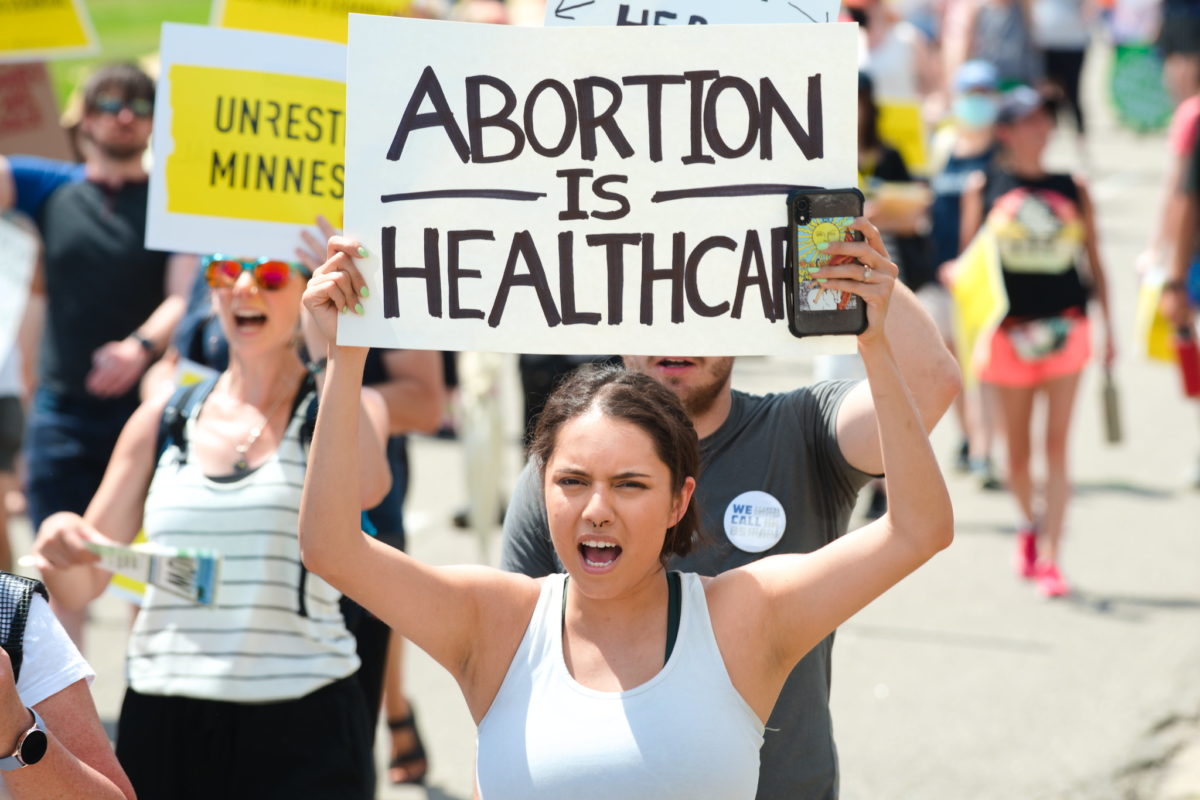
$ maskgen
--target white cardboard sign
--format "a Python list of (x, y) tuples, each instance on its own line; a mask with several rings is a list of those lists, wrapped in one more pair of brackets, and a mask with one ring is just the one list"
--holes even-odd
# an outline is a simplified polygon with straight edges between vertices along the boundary
[(341, 216), (345, 117), (345, 45), (314, 39), (220, 28), (164, 23), (152, 145), (158, 167), (151, 174), (147, 216), (146, 245), (148, 249), (256, 257), (293, 258), (301, 230), (312, 227), (319, 212), (337, 223)]
[(839, 4), (836, 0), (643, 0), (631, 2), (616, 0), (547, 0), (545, 22), (546, 26), (574, 26), (716, 24), (822, 23), (837, 21)]
[(4, 362), (15, 341), (29, 295), (37, 251), (37, 242), (35, 237), (0, 215), (0, 365)]
[(498, 352), (730, 355), (852, 350), (853, 340), (796, 340), (787, 330), (782, 292), (786, 241), (786, 194), (793, 186), (846, 187), (856, 182), (856, 26), (850, 25), (529, 28), (473, 25), (351, 15), (348, 59), (346, 230), (369, 250), (360, 262), (370, 290), (365, 316), (343, 316), (338, 338), (345, 344)]

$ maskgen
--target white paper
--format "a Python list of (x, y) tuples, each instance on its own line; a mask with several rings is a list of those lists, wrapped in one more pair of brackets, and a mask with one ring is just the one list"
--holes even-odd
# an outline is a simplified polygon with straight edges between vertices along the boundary
[(28, 298), (37, 254), (37, 241), (35, 237), (0, 215), (0, 365), (4, 362), (15, 343)]
[[(857, 30), (852, 24), (817, 25), (534, 28), (473, 25), (351, 15), (348, 60), (346, 230), (369, 250), (360, 263), (370, 290), (365, 317), (342, 316), (340, 341), (360, 345), (509, 352), (728, 355), (853, 351), (851, 339), (798, 340), (789, 334), (774, 274), (782, 268), (788, 186), (849, 187), (857, 182)], [(478, 118), (502, 111), (501, 80), (515, 96), (511, 122), (522, 127), (523, 150), (512, 160), (486, 161), (513, 149), (519, 137), (498, 125), (480, 128), (472, 150), (467, 80), (480, 75)], [(686, 83), (663, 83), (661, 116), (648, 112), (651, 90), (626, 78), (661, 74)], [(597, 125), (577, 124), (574, 137), (565, 137), (567, 112), (592, 97)], [(415, 91), (424, 74), (427, 88), (437, 83), (454, 118), (437, 123), (432, 95)], [(622, 91), (612, 134), (602, 121), (613, 96), (604, 79)], [(528, 115), (540, 155), (525, 133), (527, 98), (537, 85), (542, 87)], [(751, 136), (753, 116), (772, 122), (768, 159), (765, 132)], [(705, 135), (702, 123), (708, 104), (721, 141)], [(643, 286), (643, 257), (662, 274)], [(596, 153), (586, 152), (581, 131), (595, 129)], [(438, 280), (398, 276), (396, 270), (432, 273), (435, 266)], [(652, 149), (654, 120), (661, 119), (660, 152)], [(607, 260), (609, 251), (623, 253), (623, 272)], [(578, 203), (570, 202), (571, 173), (578, 177)], [(401, 123), (415, 96), (416, 102), (406, 134)], [(560, 220), (573, 206), (588, 218)], [(450, 276), (453, 250), (458, 250), (458, 275)], [(792, 115), (793, 127), (785, 126), (781, 105)], [(713, 163), (683, 163), (696, 154)], [(637, 244), (619, 246), (622, 235)]]

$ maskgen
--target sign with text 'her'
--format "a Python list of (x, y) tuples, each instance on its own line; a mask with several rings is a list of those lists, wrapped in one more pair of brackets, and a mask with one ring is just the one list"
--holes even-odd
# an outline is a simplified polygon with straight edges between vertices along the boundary
[(614, 25), (628, 26), (720, 24), (764, 24), (771, 23), (834, 22), (838, 18), (839, 0), (632, 0), (546, 0), (545, 25), (601, 26)]
[(351, 16), (348, 55), (346, 229), (370, 251), (361, 262), (371, 293), (365, 317), (343, 318), (339, 337), (344, 343), (436, 349), (520, 352), (726, 355), (796, 353), (802, 345), (787, 332), (782, 291), (787, 241), (785, 195), (794, 186), (852, 187), (856, 177), (856, 30), (850, 25), (521, 28)]
[(164, 24), (153, 143), (158, 165), (151, 175), (146, 238), (146, 247), (179, 252), (214, 252), (251, 257), (292, 258), (301, 228), (312, 227), (318, 214), (340, 221), (344, 191), (345, 101), (345, 46), (312, 39), (188, 25)]

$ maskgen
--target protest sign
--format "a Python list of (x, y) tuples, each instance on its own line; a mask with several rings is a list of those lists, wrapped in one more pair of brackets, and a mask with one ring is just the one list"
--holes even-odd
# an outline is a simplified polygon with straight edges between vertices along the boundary
[(986, 222), (958, 259), (954, 273), (951, 293), (955, 301), (954, 312), (956, 350), (959, 355), (965, 384), (975, 386), (980, 372), (986, 364), (992, 335), (1006, 314), (1009, 306), (999, 256), (995, 232)]
[(81, 0), (0, 0), (0, 62), (24, 62), (55, 58), (75, 57), (96, 52), (98, 48), (93, 26)]
[(41, 62), (0, 65), (0, 153), (11, 154), (18, 153), (66, 160), (72, 157), (66, 133), (59, 123), (57, 105), (45, 64)]
[(1150, 360), (1174, 363), (1178, 361), (1178, 355), (1173, 343), (1175, 333), (1172, 324), (1161, 311), (1161, 297), (1167, 277), (1162, 269), (1154, 269), (1143, 276), (1139, 286), (1135, 317), (1136, 339), (1141, 353)]
[(547, 0), (545, 24), (549, 26), (573, 25), (578, 26), (710, 24), (832, 22), (837, 20), (839, 4), (836, 0), (657, 0), (637, 2), (621, 2), (617, 0)]
[(318, 213), (334, 221), (341, 219), (345, 119), (344, 46), (310, 39), (196, 26), (164, 24), (162, 38), (162, 62), (155, 113), (153, 150), (163, 166), (151, 174), (146, 237), (147, 248), (181, 252), (220, 252), (232, 255), (293, 258), (301, 227), (312, 226)]
[(216, 26), (321, 39), (345, 44), (347, 40), (347, 21), (350, 13), (406, 16), (411, 8), (412, 0), (216, 0), (213, 5), (212, 22)]
[(4, 361), (14, 345), (29, 295), (37, 251), (37, 243), (35, 237), (5, 217), (0, 215), (0, 364)]
[(360, 262), (371, 292), (364, 318), (345, 318), (338, 335), (344, 343), (436, 349), (539, 353), (683, 353), (696, 355), (794, 353), (810, 347), (791, 337), (784, 320), (782, 276), (788, 237), (785, 195), (794, 186), (853, 187), (856, 174), (856, 28), (852, 25), (529, 28), (472, 25), (352, 16), (349, 51), (346, 229), (370, 251)]

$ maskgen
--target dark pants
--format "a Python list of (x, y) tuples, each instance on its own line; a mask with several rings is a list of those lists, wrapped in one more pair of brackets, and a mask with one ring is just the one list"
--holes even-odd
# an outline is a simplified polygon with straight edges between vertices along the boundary
[[(19, 452), (24, 433), (25, 423), (21, 399), (15, 396), (2, 396), (0, 400), (0, 472), (14, 472), (16, 456)], [(5, 512), (0, 508), (0, 515)]]
[[(389, 627), (368, 611), (344, 596), (341, 605), (347, 628), (356, 639), (356, 648), (361, 664), (356, 676), (366, 703), (371, 739), (373, 743), (383, 694), (388, 646), (392, 633)], [(389, 493), (379, 505), (366, 513), (377, 529), (376, 539), (404, 551), (406, 545), (403, 521), (403, 507), (408, 485), (407, 437), (395, 436), (388, 440), (387, 453), (393, 481)]]
[(344, 800), (366, 800), (374, 796), (375, 778), (363, 699), (355, 677), (347, 677), (296, 700), (259, 704), (234, 703), (179, 697), (143, 695), (127, 689), (119, 721), (116, 752), (140, 800)]
[(76, 398), (58, 394), (41, 386), (35, 394), (24, 442), (28, 478), (26, 490), (29, 519), (35, 530), (46, 517), (60, 510), (83, 514), (99, 485), (122, 428), (138, 405), (136, 396), (112, 400)]
[(1080, 84), (1085, 55), (1085, 50), (1066, 50), (1048, 49), (1044, 51), (1047, 78), (1058, 87), (1061, 92), (1063, 101), (1069, 105), (1075, 122), (1077, 132), (1081, 134), (1086, 130), (1080, 95)]

